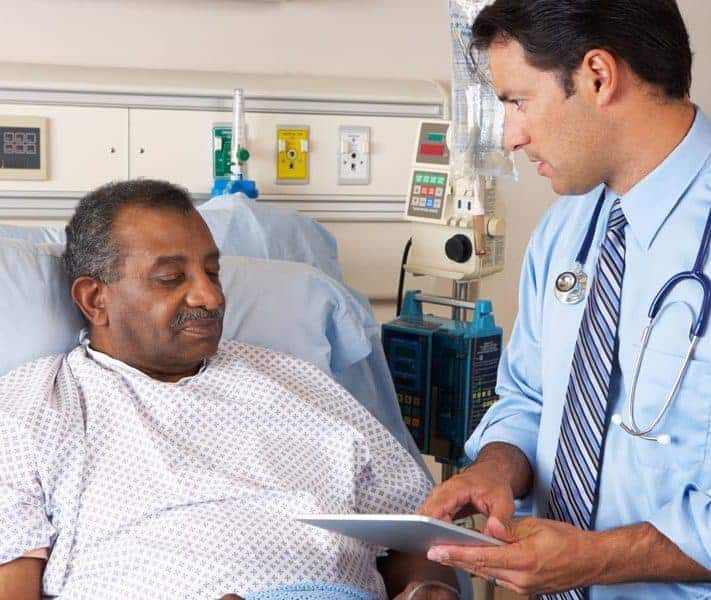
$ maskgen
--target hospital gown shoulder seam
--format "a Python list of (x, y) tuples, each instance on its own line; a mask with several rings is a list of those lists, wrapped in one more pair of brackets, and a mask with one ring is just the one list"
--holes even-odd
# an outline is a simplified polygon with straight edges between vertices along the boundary
[[(70, 353), (45, 356), (27, 363), (0, 377), (0, 419), (4, 421), (12, 420), (17, 427), (28, 429), (62, 431), (62, 444), (72, 444), (80, 433), (77, 429), (82, 424), (76, 419), (80, 418), (81, 408), (77, 402), (53, 404), (58, 381), (60, 385), (63, 378), (62, 372), (69, 366), (67, 359)], [(33, 437), (34, 443), (43, 443), (36, 435)]]
[(15, 405), (21, 396), (25, 401), (29, 394), (45, 392), (49, 383), (55, 381), (61, 368), (68, 355), (67, 353), (49, 355), (38, 358), (17, 367), (0, 377), (0, 410)]

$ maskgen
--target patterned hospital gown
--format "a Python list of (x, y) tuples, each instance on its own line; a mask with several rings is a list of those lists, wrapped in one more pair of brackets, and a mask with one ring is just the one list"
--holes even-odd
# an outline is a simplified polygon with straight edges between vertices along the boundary
[(403, 513), (415, 511), (429, 490), (429, 482), (411, 456), (350, 394), (315, 367), (290, 356), (234, 342), (225, 342), (197, 375), (171, 384), (155, 380), (83, 345), (64, 356), (39, 359), (0, 378), (0, 564), (39, 548), (52, 548), (43, 579), (44, 594), (70, 599), (216, 599), (227, 593), (249, 594), (262, 589), (298, 582), (321, 581), (344, 584), (386, 598), (383, 582), (374, 565), (378, 548), (293, 521), (296, 513)]

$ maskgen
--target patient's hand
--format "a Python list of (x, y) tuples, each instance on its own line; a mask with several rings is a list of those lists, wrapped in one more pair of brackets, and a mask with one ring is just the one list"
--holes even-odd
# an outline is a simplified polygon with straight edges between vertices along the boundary
[(411, 599), (409, 594), (423, 582), (412, 582), (393, 600), (459, 600), (459, 595), (452, 592), (444, 588), (436, 587), (433, 585), (424, 586), (418, 590)]

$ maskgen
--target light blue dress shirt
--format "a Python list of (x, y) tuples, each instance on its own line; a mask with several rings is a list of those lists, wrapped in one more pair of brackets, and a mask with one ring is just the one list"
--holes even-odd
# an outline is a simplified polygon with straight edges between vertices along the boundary
[[(570, 269), (580, 248), (602, 186), (585, 195), (561, 198), (547, 213), (531, 237), (522, 270), (518, 317), (499, 368), (498, 393), (502, 399), (490, 409), (466, 445), (467, 454), (473, 459), (484, 445), (497, 441), (513, 444), (524, 452), (534, 470), (533, 511), (536, 516), (545, 516), (572, 358), (585, 303), (564, 305), (554, 297), (554, 282), (560, 273)], [(595, 529), (602, 530), (648, 521), (697, 562), (711, 569), (711, 330), (699, 343), (675, 401), (654, 433), (668, 433), (673, 441), (667, 446), (630, 436), (610, 422), (605, 444)], [(699, 109), (692, 127), (680, 145), (652, 172), (620, 199), (626, 219), (626, 262), (620, 310), (618, 363), (612, 373), (609, 414), (626, 415), (625, 401), (649, 307), (658, 290), (675, 273), (693, 268), (711, 203), (711, 123)], [(653, 421), (670, 391), (689, 345), (690, 322), (699, 313), (702, 295), (698, 284), (685, 282), (671, 294), (650, 339), (637, 388), (635, 417), (641, 428)], [(665, 584), (637, 583), (591, 588), (590, 599), (711, 598), (711, 584)], [(614, 195), (606, 189), (606, 200), (584, 270), (592, 280)], [(711, 261), (707, 261), (704, 272), (711, 273)]]

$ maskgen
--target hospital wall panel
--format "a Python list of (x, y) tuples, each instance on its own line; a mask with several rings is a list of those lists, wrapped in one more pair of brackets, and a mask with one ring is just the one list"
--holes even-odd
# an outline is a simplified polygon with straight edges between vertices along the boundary
[(31, 104), (0, 104), (0, 115), (14, 115), (47, 117), (50, 123), (49, 132), (49, 171), (47, 180), (39, 181), (0, 180), (0, 192), (43, 192), (61, 193), (85, 191), (112, 180), (126, 178), (129, 172), (128, 141), (128, 110), (119, 108), (60, 106)]
[[(406, 189), (418, 119), (401, 117), (369, 117), (361, 116), (248, 112), (245, 116), (248, 137), (246, 145), (252, 155), (247, 163), (249, 177), (257, 182), (261, 197), (269, 198), (326, 200), (327, 196), (337, 196), (342, 200), (370, 197), (376, 202), (391, 197), (402, 199)], [(184, 185), (195, 193), (209, 193), (212, 185), (212, 125), (220, 123), (230, 125), (232, 113), (211, 111), (130, 109), (130, 177), (163, 177)], [(276, 184), (276, 127), (285, 125), (307, 125), (310, 130), (310, 178), (307, 184)], [(366, 185), (348, 186), (338, 185), (337, 163), (339, 155), (338, 130), (341, 125), (368, 126), (371, 130), (371, 182)]]
[[(198, 203), (207, 200), (213, 183), (213, 125), (232, 123), (232, 87), (239, 86), (245, 90), (246, 147), (251, 151), (247, 175), (257, 183), (261, 202), (302, 212), (322, 222), (336, 237), (344, 278), (349, 285), (370, 297), (383, 321), (393, 315), (402, 252), (411, 228), (402, 218), (419, 120), (444, 115), (448, 98), (445, 90), (432, 82), (359, 80), (342, 78), (304, 78), (130, 69), (91, 69), (69, 66), (0, 64), (0, 114), (47, 116), (50, 142), (48, 181), (0, 181), (0, 220), (35, 225), (61, 225), (69, 219), (78, 200), (90, 189), (112, 180), (139, 177), (166, 179), (188, 188)], [(276, 182), (277, 126), (307, 125), (310, 133), (308, 183), (290, 185)], [(370, 181), (364, 185), (341, 185), (338, 180), (340, 126), (364, 126), (370, 129)], [(437, 283), (426, 277), (410, 285), (436, 293)], [(448, 293), (448, 285), (440, 286), (441, 293)]]

